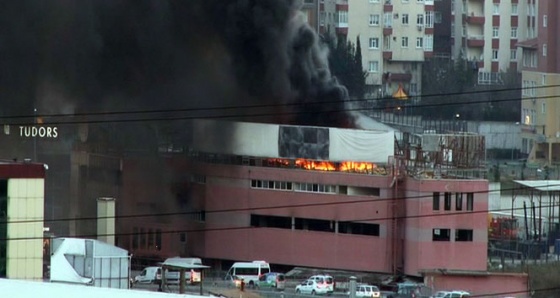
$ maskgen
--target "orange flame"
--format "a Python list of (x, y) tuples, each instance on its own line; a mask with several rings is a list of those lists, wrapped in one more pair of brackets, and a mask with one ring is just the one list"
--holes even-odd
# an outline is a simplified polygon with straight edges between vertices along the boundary
[(295, 163), (297, 165), (296, 166), (311, 170), (333, 171), (337, 170), (333, 163), (324, 161), (317, 161), (302, 159), (297, 159)]
[[(328, 171), (348, 172), (359, 173), (370, 173), (379, 172), (375, 170), (379, 170), (376, 164), (367, 162), (358, 162), (352, 161), (338, 162), (320, 161), (305, 159), (297, 159), (294, 161), (287, 159), (276, 158), (272, 158), (267, 160), (268, 166), (281, 167), (288, 167), (292, 166), (309, 170)], [(382, 174), (383, 171), (379, 173)]]

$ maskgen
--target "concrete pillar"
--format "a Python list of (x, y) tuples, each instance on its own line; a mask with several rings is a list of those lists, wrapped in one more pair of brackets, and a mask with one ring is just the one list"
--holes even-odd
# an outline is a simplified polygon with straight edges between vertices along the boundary
[(97, 199), (97, 217), (98, 215), (97, 224), (97, 239), (112, 245), (115, 245), (115, 209), (115, 198), (102, 197)]
[(349, 276), (349, 298), (356, 298), (356, 293), (357, 279), (355, 276), (351, 276), (350, 278)]

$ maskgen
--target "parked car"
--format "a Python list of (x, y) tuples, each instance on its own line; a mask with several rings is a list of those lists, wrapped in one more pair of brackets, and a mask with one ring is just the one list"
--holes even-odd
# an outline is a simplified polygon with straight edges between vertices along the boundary
[(452, 291), (447, 293), (442, 297), (445, 298), (467, 298), (471, 296), (469, 292), (463, 291)]
[(401, 283), (397, 284), (395, 294), (388, 298), (431, 298), (432, 289), (422, 284), (416, 283), (404, 282), (406, 283)]
[(327, 290), (327, 294), (332, 294), (334, 291), (334, 279), (332, 276), (328, 275), (314, 275), (310, 277), (309, 276), (308, 280), (312, 280), (316, 281), (319, 285), (323, 285), (326, 286)]
[[(373, 285), (357, 285), (356, 290), (355, 297), (360, 298), (377, 298), (381, 297), (381, 293), (378, 287)], [(349, 296), (350, 292), (348, 292)]]
[(318, 295), (327, 294), (331, 293), (327, 284), (325, 283), (320, 283), (315, 280), (311, 279), (304, 281), (298, 285), (296, 286), (295, 291), (297, 294), (305, 294)]
[(269, 273), (262, 274), (259, 278), (256, 284), (257, 288), (270, 288), (278, 290), (284, 290), (285, 288), (285, 275), (282, 273), (273, 272), (269, 272)]
[(435, 298), (441, 298), (446, 297), (444, 296), (450, 292), (448, 291), (438, 291), (432, 296), (430, 297)]
[(228, 287), (232, 287), (239, 288), (241, 287), (242, 279), (239, 277), (235, 275), (232, 275), (234, 276), (228, 274), (227, 276), (226, 274), (225, 280)]
[[(158, 284), (162, 282), (162, 268), (158, 266), (151, 266), (144, 268), (140, 274), (134, 277), (134, 283), (143, 284)], [(180, 272), (178, 271), (166, 270), (165, 276), (167, 284), (178, 284), (179, 280)], [(185, 272), (185, 279), (188, 283), (190, 280), (190, 272)]]

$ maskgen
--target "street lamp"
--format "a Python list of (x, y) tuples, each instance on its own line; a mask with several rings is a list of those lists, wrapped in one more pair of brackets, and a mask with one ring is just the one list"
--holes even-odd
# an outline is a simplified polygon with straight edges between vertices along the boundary
[[(514, 151), (516, 148), (516, 140), (515, 135), (517, 132), (518, 134), (517, 129), (512, 133), (511, 142), (512, 142), (511, 151), (511, 159), (513, 162), (514, 158)], [(518, 128), (518, 125), (521, 123), (519, 122), (515, 122), (516, 127), (515, 128)]]

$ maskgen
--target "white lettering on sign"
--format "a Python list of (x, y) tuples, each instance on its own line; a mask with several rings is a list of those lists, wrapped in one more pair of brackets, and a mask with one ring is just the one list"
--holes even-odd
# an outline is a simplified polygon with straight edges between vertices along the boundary
[(58, 128), (56, 127), (40, 126), (41, 127), (33, 126), (19, 126), (20, 130), (20, 136), (23, 137), (30, 137), (51, 138), (57, 138), (58, 136)]

